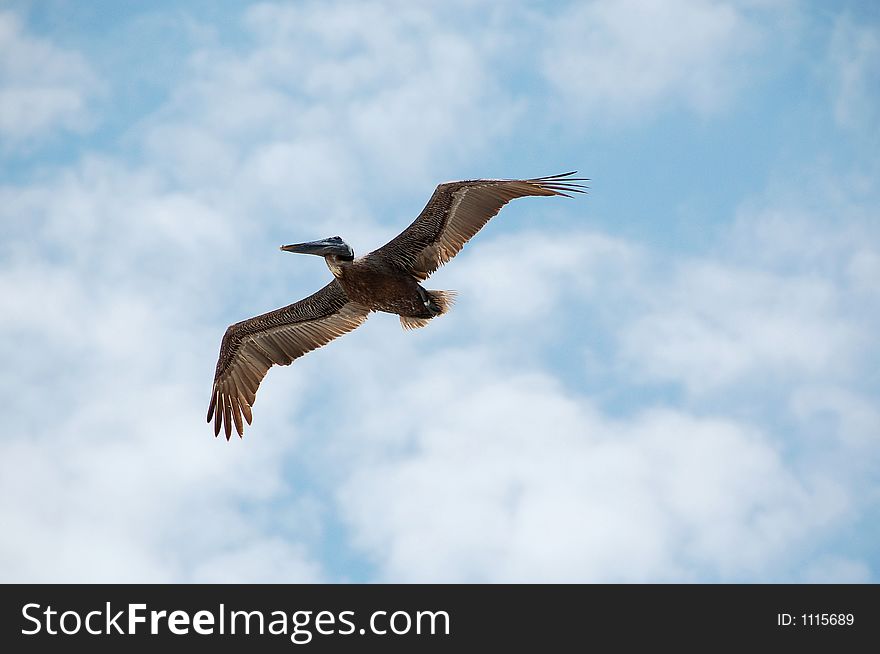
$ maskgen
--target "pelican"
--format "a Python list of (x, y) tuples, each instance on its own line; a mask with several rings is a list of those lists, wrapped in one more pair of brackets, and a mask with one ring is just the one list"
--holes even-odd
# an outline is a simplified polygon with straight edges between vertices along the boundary
[(427, 204), (413, 223), (385, 245), (361, 257), (356, 257), (353, 248), (338, 236), (315, 241), (281, 246), (282, 251), (322, 256), (335, 279), (311, 296), (285, 307), (230, 325), (222, 339), (207, 416), (208, 424), (213, 420), (215, 437), (225, 428), (226, 439), (230, 440), (233, 423), (240, 438), (244, 432), (243, 421), (252, 424), (252, 408), (259, 385), (272, 365), (288, 365), (298, 358), (361, 325), (373, 311), (397, 314), (404, 329), (420, 328), (448, 311), (456, 294), (451, 291), (426, 290), (420, 283), (455, 256), (470, 239), (512, 199), (529, 196), (572, 196), (568, 193), (584, 193), (586, 179), (575, 177), (573, 172), (531, 179), (513, 180), (482, 179), (449, 182), (438, 185)]

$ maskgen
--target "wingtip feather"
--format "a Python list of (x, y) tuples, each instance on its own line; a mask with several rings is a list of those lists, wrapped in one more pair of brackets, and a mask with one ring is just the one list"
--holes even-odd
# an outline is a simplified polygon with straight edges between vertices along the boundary
[(217, 391), (215, 390), (212, 394), (207, 414), (207, 421), (209, 424), (212, 420), (216, 403)]

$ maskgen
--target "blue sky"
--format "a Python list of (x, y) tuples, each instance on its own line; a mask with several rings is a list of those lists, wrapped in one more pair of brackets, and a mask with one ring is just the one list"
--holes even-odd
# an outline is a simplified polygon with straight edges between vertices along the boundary
[[(880, 15), (874, 3), (678, 0), (673, 2), (471, 3), (132, 3), (8, 2), (0, 7), (0, 344), (0, 389), (12, 400), (0, 444), (0, 581), (475, 581), (771, 582), (878, 581), (880, 230), (878, 226)], [(220, 338), (228, 324), (307, 296), (330, 278), (321, 260), (280, 254), (277, 245), (339, 234), (364, 254), (408, 225), (440, 180), (539, 176), (573, 169), (592, 179), (589, 197), (514, 201), (426, 286), (460, 291), (454, 311), (422, 330), (402, 333), (395, 317), (375, 314), (360, 329), (265, 378), (244, 440), (214, 439), (204, 419)]]

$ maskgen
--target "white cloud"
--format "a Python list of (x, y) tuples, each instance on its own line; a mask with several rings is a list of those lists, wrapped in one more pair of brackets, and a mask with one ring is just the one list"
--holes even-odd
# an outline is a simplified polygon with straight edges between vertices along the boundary
[[(440, 16), (413, 5), (376, 3), (284, 5), (267, 3), (253, 6), (245, 12), (244, 23), (254, 44), (245, 50), (206, 46), (190, 57), (191, 78), (174, 92), (174, 100), (163, 113), (186, 123), (185, 135), (216, 150), (216, 136), (236, 145), (244, 167), (252, 173), (249, 184), (281, 175), (316, 188), (332, 187), (344, 192), (346, 185), (360, 180), (350, 170), (356, 161), (362, 177), (392, 180), (402, 175), (434, 180), (433, 171), (481, 151), (509, 125), (517, 110), (496, 81), (490, 66), (491, 39), (472, 38), (444, 22)], [(317, 149), (306, 158), (291, 155), (306, 143)], [(152, 134), (150, 139), (156, 152), (166, 139)], [(172, 157), (188, 157), (172, 143)], [(312, 176), (325, 170), (336, 171), (331, 178)], [(169, 130), (165, 120), (157, 129)]]
[[(442, 269), (428, 284), (432, 287), (448, 287), (462, 291), (456, 309), (469, 312), (462, 319), (473, 320), (475, 328), (488, 329), (498, 332), (509, 331), (511, 323), (536, 332), (560, 326), (548, 323), (546, 316), (575, 297), (582, 301), (606, 296), (608, 287), (632, 283), (642, 262), (643, 252), (634, 244), (602, 234), (577, 230), (566, 233), (564, 244), (546, 231), (525, 230), (513, 235), (489, 236), (503, 219), (503, 215), (481, 235), (479, 244), (464, 251), (448, 269)], [(561, 209), (553, 200), (527, 199), (520, 202), (530, 202), (532, 221), (552, 225), (551, 230), (570, 228), (571, 222), (547, 213), (548, 209)], [(503, 321), (487, 320), (487, 316), (505, 316)], [(567, 208), (577, 211), (581, 208), (574, 205)], [(576, 324), (565, 328), (577, 328)]]
[(77, 52), (61, 48), (47, 40), (28, 34), (16, 14), (0, 11), (0, 134), (4, 142), (4, 149), (21, 146), (46, 136), (56, 129), (80, 131), (89, 126), (95, 118), (89, 111), (89, 101), (99, 89), (98, 79), (86, 60)]
[(834, 90), (833, 105), (835, 119), (839, 125), (850, 128), (856, 128), (875, 124), (880, 117), (878, 110), (878, 88), (880, 88), (880, 29), (870, 24), (856, 24), (850, 16), (845, 15), (837, 18), (831, 38), (829, 54), (829, 62)]
[[(204, 416), (212, 371), (222, 329), (212, 326), (209, 307), (223, 302), (224, 289), (214, 282), (236, 258), (228, 211), (190, 193), (170, 189), (151, 171), (129, 169), (118, 161), (86, 157), (77, 167), (26, 187), (3, 187), (0, 219), (9, 232), (0, 269), (0, 355), (5, 361), (0, 387), (17, 401), (8, 415), (6, 436), (0, 443), (1, 515), (9, 531), (1, 546), (0, 577), (7, 581), (214, 581), (249, 578), (270, 581), (312, 581), (320, 577), (320, 567), (306, 550), (302, 532), (290, 537), (288, 525), (248, 512), (247, 505), (285, 500), (284, 520), (300, 524), (311, 512), (299, 509), (282, 471), (283, 453), (297, 442), (295, 436), (231, 444), (212, 440)], [(265, 410), (260, 419), (271, 426), (273, 411)]]
[[(279, 448), (287, 444), (265, 440), (246, 449), (217, 441), (207, 456), (200, 419), (201, 395), (194, 393), (197, 384), (179, 379), (162, 381), (151, 376), (145, 380), (121, 371), (121, 366), (101, 365), (90, 369), (78, 364), (75, 382), (86, 387), (88, 400), (42, 407), (43, 418), (25, 434), (9, 436), (3, 440), (0, 485), (6, 498), (0, 507), (8, 531), (1, 546), (3, 562), (0, 574), (4, 581), (107, 582), (222, 581), (247, 576), (267, 581), (314, 581), (316, 565), (293, 538), (281, 547), (276, 528), (237, 508), (243, 503), (264, 503), (288, 493), (279, 468)], [(223, 562), (236, 563), (237, 569), (225, 569)], [(49, 398), (59, 382), (49, 382)], [(157, 356), (152, 350), (141, 356)]]
[(628, 119), (645, 114), (653, 115), (657, 108), (681, 106), (701, 114), (714, 112), (724, 108), (746, 80), (748, 63), (767, 37), (763, 22), (773, 18), (777, 10), (775, 3), (762, 7), (750, 7), (746, 4), (697, 0), (649, 1), (622, 0), (617, 2), (575, 3), (556, 18), (546, 31), (554, 36), (542, 57), (543, 72), (564, 99), (565, 112), (611, 120)]
[(622, 331), (623, 356), (629, 361), (628, 371), (653, 379), (679, 382), (691, 395), (734, 392), (737, 388), (764, 389), (790, 384), (846, 385), (867, 378), (866, 352), (872, 351), (880, 321), (880, 303), (869, 278), (880, 252), (872, 195), (859, 191), (848, 176), (822, 170), (824, 181), (805, 193), (794, 180), (795, 193), (782, 188), (742, 202), (731, 225), (719, 234), (719, 244), (703, 255), (652, 262), (655, 279), (639, 292), (641, 311)]
[(866, 334), (840, 315), (835, 289), (827, 280), (781, 276), (762, 271), (746, 270), (705, 261), (695, 261), (676, 266), (667, 287), (652, 288), (645, 312), (625, 328), (623, 334), (624, 355), (636, 371), (654, 378), (681, 381), (690, 393), (710, 391), (748, 379), (754, 384), (785, 378), (844, 374), (862, 350)]
[(827, 583), (831, 584), (852, 583), (871, 583), (871, 570), (862, 562), (834, 556), (821, 559), (806, 569), (802, 581), (808, 583)]
[(295, 547), (281, 538), (274, 538), (267, 541), (245, 546), (227, 553), (220, 554), (196, 565), (192, 577), (194, 582), (215, 583), (318, 583), (322, 581), (320, 569), (310, 561), (309, 554), (301, 547)]
[[(675, 410), (652, 410), (621, 420), (605, 417), (588, 399), (564, 393), (555, 380), (541, 373), (515, 372), (516, 365), (490, 365), (478, 354), (445, 352), (426, 360), (407, 360), (410, 372), (404, 387), (383, 376), (384, 402), (408, 408), (422, 419), (405, 426), (407, 445), (390, 444), (380, 431), (359, 430), (350, 437), (350, 447), (366, 451), (342, 489), (341, 500), (359, 543), (379, 562), (383, 579), (412, 581), (661, 581), (694, 579), (704, 574), (730, 579), (766, 576), (789, 548), (797, 547), (812, 531), (839, 517), (847, 501), (845, 489), (799, 480), (762, 433), (726, 419), (696, 418)], [(357, 402), (358, 411), (370, 408)]]
[(872, 401), (859, 393), (837, 386), (816, 386), (804, 385), (791, 395), (791, 411), (803, 423), (805, 435), (813, 431), (819, 431), (821, 438), (839, 440), (838, 446), (849, 452), (861, 452), (861, 462), (867, 465), (874, 463), (868, 457), (877, 458), (876, 448), (880, 439), (880, 412)]

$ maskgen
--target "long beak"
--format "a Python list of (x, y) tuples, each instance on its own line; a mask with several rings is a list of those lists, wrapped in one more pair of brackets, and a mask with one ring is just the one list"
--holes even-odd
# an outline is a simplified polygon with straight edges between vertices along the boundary
[(325, 240), (316, 241), (296, 244), (284, 245), (280, 247), (280, 249), (287, 252), (325, 256), (331, 253), (333, 247), (325, 241)]

